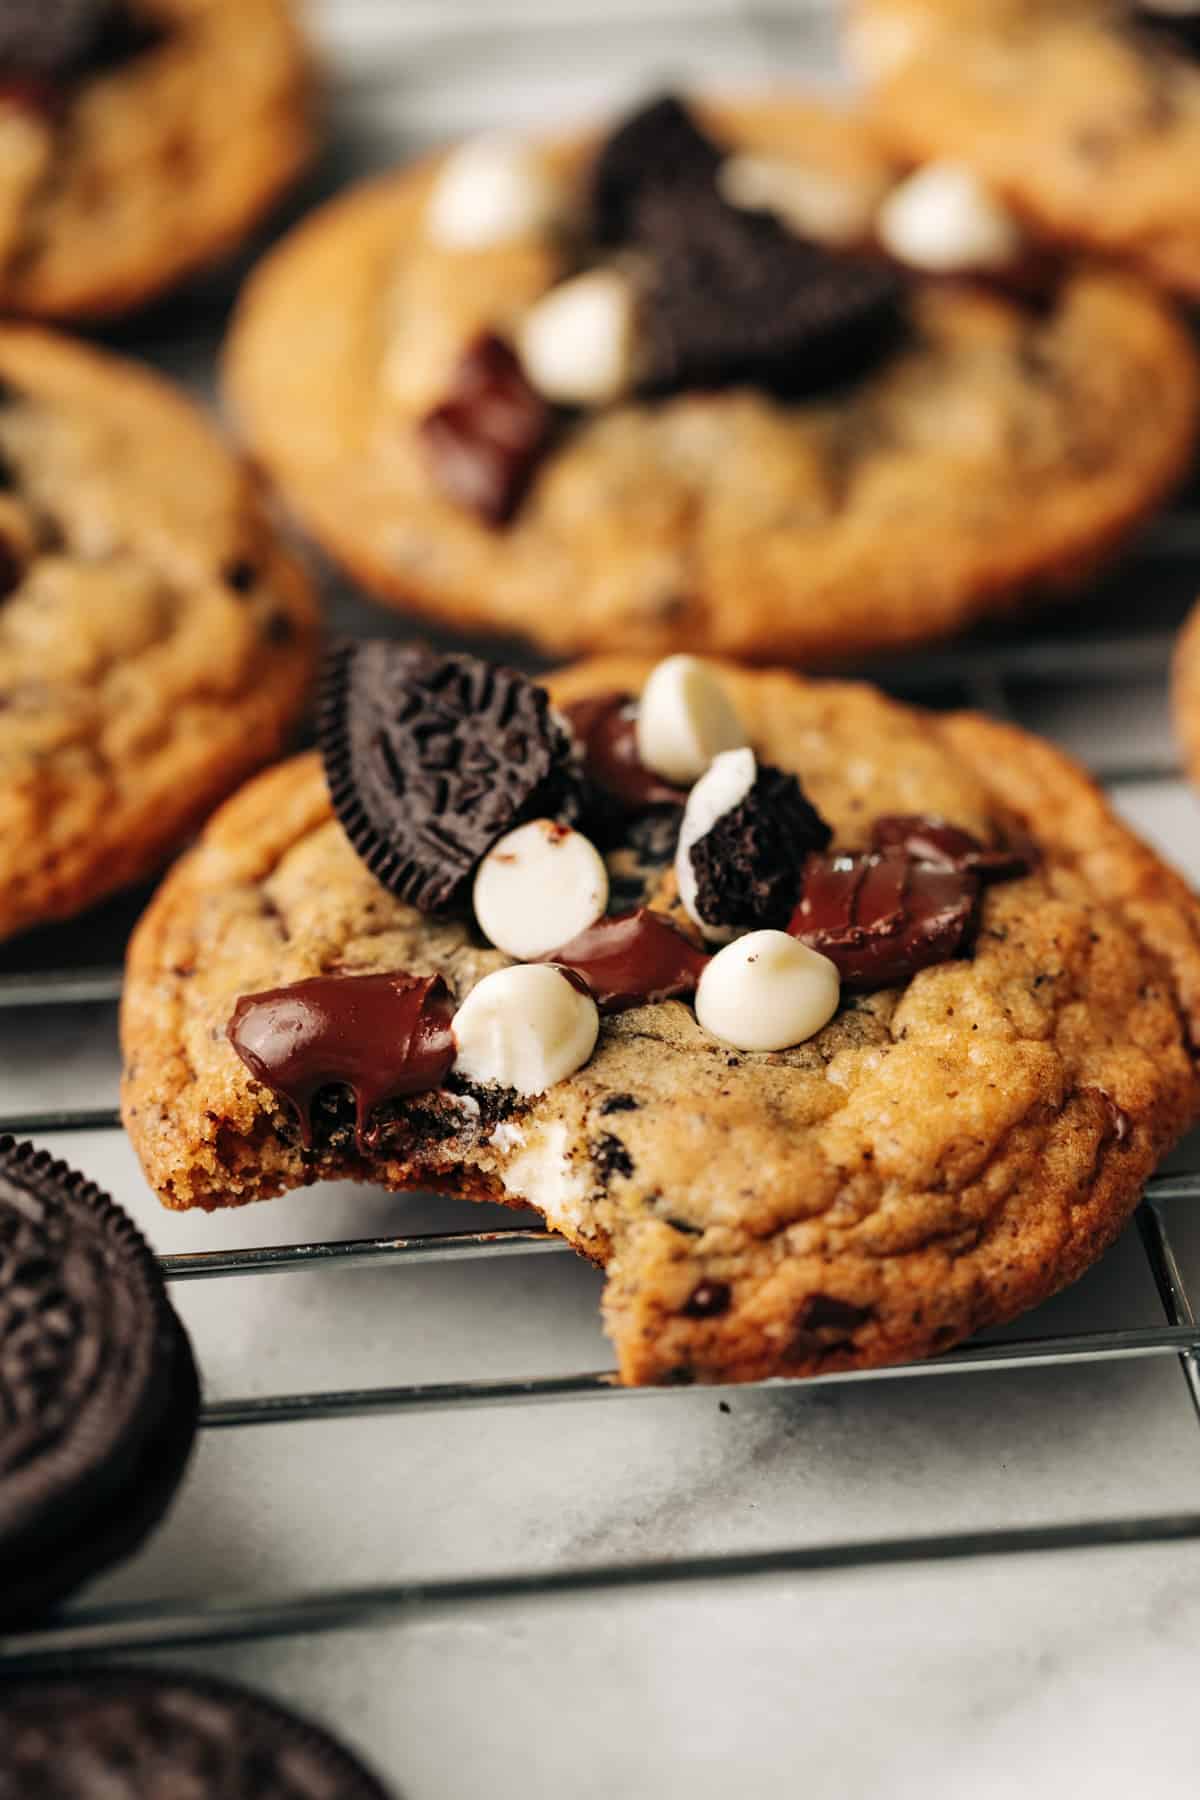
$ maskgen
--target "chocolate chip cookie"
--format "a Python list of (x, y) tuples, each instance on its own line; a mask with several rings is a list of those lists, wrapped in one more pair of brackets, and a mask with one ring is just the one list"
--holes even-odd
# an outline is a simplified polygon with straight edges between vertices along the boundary
[(387, 1800), (383, 1788), (341, 1745), (318, 1727), (247, 1689), (184, 1672), (113, 1668), (83, 1674), (16, 1678), (0, 1688), (0, 1800), (183, 1800), (364, 1800)]
[[(1116, 818), (1083, 773), (1050, 746), (984, 717), (915, 712), (868, 688), (720, 667), (614, 658), (569, 667), (547, 683), (553, 707), (538, 715), (510, 672), (495, 675), (511, 712), (577, 777), (569, 807), (524, 823), (518, 787), (464, 890), (412, 879), (439, 862), (437, 813), (457, 869), (456, 820), (483, 758), (497, 766), (510, 754), (502, 728), (465, 729), (462, 694), (493, 692), (450, 659), (391, 648), (335, 677), (335, 692), (398, 723), (400, 757), (382, 726), (347, 768), (340, 706), (322, 724), (329, 769), (373, 796), (364, 837), (350, 841), (316, 754), (281, 764), (236, 795), (167, 878), (132, 941), (123, 1006), (124, 1119), (151, 1183), (171, 1208), (234, 1206), (333, 1176), (530, 1205), (608, 1272), (604, 1309), (624, 1382), (726, 1381), (877, 1365), (935, 1352), (1042, 1299), (1078, 1275), (1122, 1228), (1156, 1162), (1200, 1113), (1200, 903)], [(768, 824), (784, 793), (805, 834), (803, 863), (788, 862)]]
[(232, 249), (309, 160), (313, 142), (309, 60), (290, 0), (12, 0), (0, 12), (0, 309), (51, 318), (94, 318), (122, 313), (173, 286), (184, 274)]
[(895, 175), (858, 119), (798, 101), (690, 110), (670, 99), (648, 108), (597, 146), (481, 142), (350, 192), (306, 221), (261, 264), (240, 301), (226, 355), (227, 390), (252, 447), (308, 529), (379, 598), (465, 628), (523, 634), (554, 653), (622, 647), (659, 655), (681, 647), (757, 660), (837, 658), (944, 634), (1032, 593), (1067, 590), (1119, 545), (1186, 466), (1197, 413), (1197, 362), (1187, 337), (1163, 303), (1130, 278), (1061, 268), (1032, 283), (1023, 244), (1008, 245), (1004, 221), (968, 219), (962, 281), (916, 271), (880, 249), (879, 221)]
[(0, 1136), (0, 1628), (30, 1622), (84, 1581), (134, 1549), (165, 1511), (180, 1481), (196, 1429), (200, 1393), (187, 1333), (169, 1304), (155, 1260), (129, 1218), (105, 1194), (47, 1153)]
[(0, 326), (0, 938), (34, 924), (71, 915), (118, 888), (151, 874), (241, 779), (280, 750), (304, 702), (316, 656), (316, 604), (306, 577), (274, 536), (254, 481), (182, 395), (144, 369), (31, 327)]
[(1007, 200), (1038, 233), (1048, 239), (1117, 256), (1182, 294), (1200, 297), (1200, 204), (1194, 176), (1200, 154), (1200, 8), (1158, 0), (954, 0), (854, 0), (849, 10), (848, 49), (867, 85), (881, 141), (908, 163), (960, 158)]

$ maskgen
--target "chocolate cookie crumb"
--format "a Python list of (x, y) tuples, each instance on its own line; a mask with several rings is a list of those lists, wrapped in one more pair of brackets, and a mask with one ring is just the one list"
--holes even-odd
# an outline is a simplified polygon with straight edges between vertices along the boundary
[(701, 918), (713, 924), (748, 929), (786, 926), (800, 892), (806, 858), (813, 852), (823, 850), (831, 839), (831, 829), (806, 797), (796, 776), (769, 765), (758, 765), (753, 786), (739, 805), (720, 816), (710, 830), (688, 852), (696, 879), (696, 908)]

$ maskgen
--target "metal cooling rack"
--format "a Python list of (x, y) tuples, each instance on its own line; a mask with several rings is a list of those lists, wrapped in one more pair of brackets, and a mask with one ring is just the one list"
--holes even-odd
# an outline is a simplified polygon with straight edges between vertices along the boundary
[[(392, 1623), (416, 1610), (662, 1584), (736, 1580), (765, 1575), (1200, 1538), (1200, 1510), (1071, 1523), (839, 1541), (726, 1554), (386, 1584), (246, 1600), (101, 1606), (75, 1611), (34, 1631), (0, 1637), (0, 1668)], [(1200, 516), (1164, 520), (1138, 553), (1085, 608), (1041, 621), (1037, 638), (995, 634), (870, 673), (893, 691), (938, 706), (970, 706), (1013, 718), (1031, 690), (1089, 696), (1100, 709), (1111, 691), (1164, 681), (1174, 632), (1192, 584), (1186, 552), (1200, 549)], [(1047, 1335), (967, 1346), (936, 1359), (903, 1367), (752, 1384), (760, 1390), (939, 1378), (1160, 1357), (1177, 1357), (1200, 1423), (1200, 1326), (1167, 1225), (1169, 1203), (1200, 1200), (1199, 1168), (1154, 1178), (1137, 1213), (1138, 1235), (1164, 1312), (1162, 1325)], [(272, 1424), (571, 1401), (630, 1405), (663, 1389), (622, 1389), (608, 1371), (519, 1380), (495, 1379), (276, 1394), (209, 1403), (200, 1415), (203, 1430), (264, 1429)], [(544, 1230), (516, 1227), (168, 1255), (160, 1261), (169, 1282), (233, 1276), (253, 1278), (319, 1269), (558, 1254), (570, 1246)], [(0, 960), (0, 1007), (57, 1007), (118, 997), (120, 985), (119, 951), (141, 898), (103, 908), (92, 932), (43, 932)], [(71, 1109), (0, 1116), (0, 1128), (22, 1136), (120, 1130), (114, 1109)], [(1116, 740), (1094, 771), (1107, 786), (1166, 783), (1179, 775), (1172, 761), (1152, 748), (1138, 757)], [(333, 610), (339, 628), (402, 631), (403, 626), (335, 595)], [(1125, 616), (1131, 594), (1137, 594), (1138, 633), (1132, 636)], [(48, 960), (53, 949), (65, 949), (75, 966)]]

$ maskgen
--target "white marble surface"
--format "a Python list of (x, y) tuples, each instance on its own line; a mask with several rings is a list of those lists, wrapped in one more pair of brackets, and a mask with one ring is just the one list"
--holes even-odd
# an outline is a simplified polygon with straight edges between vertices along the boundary
[[(1195, 1687), (1200, 1664), (1200, 1544), (993, 1558), (433, 1611), (380, 1629), (191, 1652), (178, 1661), (242, 1676), (334, 1724), (410, 1800), (543, 1795), (583, 1799), (807, 1795), (810, 1800), (918, 1800), (1195, 1795)], [(1174, 1360), (950, 1376), (772, 1393), (699, 1393), (207, 1432), (169, 1522), (131, 1563), (91, 1589), (83, 1604), (290, 1592), (392, 1579), (541, 1568), (1187, 1509), (1200, 1498), (1200, 1431)], [(328, 0), (315, 14), (336, 74), (338, 151), (325, 178), (467, 125), (590, 111), (666, 77), (744, 83), (808, 67), (830, 73), (822, 9), (611, 0), (605, 5)], [(342, 1271), (179, 1285), (175, 1293), (199, 1351), (209, 1397), (605, 1368), (594, 1273), (565, 1254), (477, 1265)], [(163, 1251), (475, 1225), (478, 1208), (330, 1187), (219, 1219), (165, 1215), (151, 1198), (121, 1137), (99, 1133), (48, 1140), (116, 1192)], [(0, 1015), (0, 1113), (112, 1101), (117, 1070), (112, 1007)], [(1171, 755), (1160, 675), (1081, 697), (1073, 681), (1035, 680), (1010, 699), (1020, 713), (1100, 766), (1158, 765)], [(1161, 1311), (1132, 1233), (1078, 1287), (1015, 1328), (1015, 1335), (1159, 1323)], [(1197, 803), (1179, 782), (1124, 783), (1118, 804), (1172, 858), (1200, 879)], [(142, 347), (202, 382), (227, 295), (219, 285), (149, 325)], [(1200, 1293), (1200, 1231), (1177, 1208), (1173, 1221), (1187, 1273)], [(1103, 628), (1126, 628), (1119, 582)]]

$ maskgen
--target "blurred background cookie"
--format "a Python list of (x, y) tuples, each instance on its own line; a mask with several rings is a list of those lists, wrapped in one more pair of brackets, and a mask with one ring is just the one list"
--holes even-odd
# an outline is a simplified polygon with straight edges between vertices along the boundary
[(49, 318), (91, 318), (122, 313), (171, 287), (180, 277), (232, 248), (307, 163), (313, 148), (311, 74), (305, 43), (289, 0), (8, 0), (0, 13), (0, 308)]
[(250, 444), (306, 526), (378, 597), (460, 627), (521, 634), (553, 654), (608, 647), (714, 650), (749, 658), (827, 660), (939, 636), (1038, 592), (1069, 587), (1116, 549), (1185, 468), (1197, 415), (1196, 360), (1186, 334), (1161, 301), (1131, 278), (1042, 265), (1010, 218), (968, 192), (945, 218), (894, 192), (895, 176), (856, 117), (799, 99), (692, 111), (670, 97), (641, 109), (600, 144), (544, 147), (511, 135), (471, 140), (446, 156), (353, 190), (296, 229), (253, 275), (236, 312), (226, 356), (227, 389)]
[(0, 936), (74, 912), (154, 871), (240, 778), (280, 750), (306, 696), (316, 653), (316, 603), (302, 570), (279, 544), (266, 518), (254, 479), (228, 452), (199, 412), (157, 375), (34, 327), (0, 326)]
[(851, 61), (866, 82), (883, 142), (908, 163), (961, 158), (1046, 238), (1118, 256), (1180, 292), (1200, 297), (1200, 198), (1194, 173), (1200, 164), (1200, 10), (1174, 0), (972, 0), (849, 0), (846, 39)]

